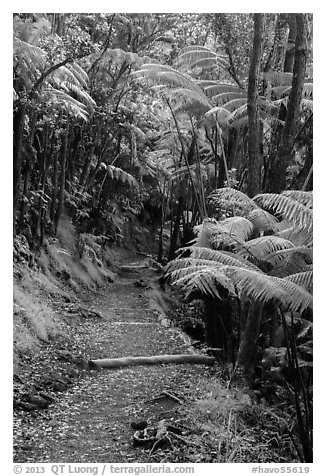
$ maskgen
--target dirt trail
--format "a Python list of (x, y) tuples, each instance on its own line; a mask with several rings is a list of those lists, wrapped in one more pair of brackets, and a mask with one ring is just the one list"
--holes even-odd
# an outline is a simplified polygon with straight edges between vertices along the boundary
[[(151, 400), (164, 391), (174, 391), (184, 403), (192, 400), (200, 376), (207, 371), (202, 365), (165, 365), (133, 367), (110, 370), (90, 370), (84, 377), (77, 380), (47, 410), (39, 412), (33, 419), (30, 415), (21, 415), (16, 422), (17, 432), (15, 462), (138, 462), (159, 461), (157, 454), (149, 457), (149, 449), (134, 448), (131, 441), (134, 431), (129, 424), (135, 420), (149, 419), (150, 424), (154, 424), (166, 417), (171, 422), (179, 419), (184, 407), (177, 402), (170, 399)], [(150, 307), (148, 290), (137, 286), (136, 281), (150, 273), (142, 270), (141, 273), (120, 277), (99, 294), (85, 294), (84, 302), (101, 313), (104, 319), (95, 319), (85, 332), (81, 326), (76, 327), (76, 333), (87, 332), (87, 352), (91, 359), (131, 356), (146, 356), (189, 352), (189, 347), (175, 329), (162, 326), (159, 322), (157, 312)]]

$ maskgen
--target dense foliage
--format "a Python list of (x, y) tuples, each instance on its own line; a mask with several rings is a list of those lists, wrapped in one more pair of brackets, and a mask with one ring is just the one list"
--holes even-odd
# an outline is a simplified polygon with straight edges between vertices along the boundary
[(183, 287), (190, 300), (198, 297), (206, 303), (206, 337), (212, 346), (221, 348), (225, 358), (257, 380), (273, 379), (286, 388), (297, 419), (291, 430), (301, 460), (311, 461), (312, 273), (312, 121), (313, 117), (312, 18), (310, 14), (82, 14), (16, 14), (13, 19), (14, 43), (13, 76), (14, 147), (13, 174), (14, 234), (23, 234), (34, 248), (42, 246), (47, 236), (55, 236), (61, 218), (68, 215), (78, 232), (104, 235), (114, 241), (123, 237), (128, 221), (138, 220), (150, 227), (157, 240), (159, 262), (170, 261), (166, 272), (170, 279)]

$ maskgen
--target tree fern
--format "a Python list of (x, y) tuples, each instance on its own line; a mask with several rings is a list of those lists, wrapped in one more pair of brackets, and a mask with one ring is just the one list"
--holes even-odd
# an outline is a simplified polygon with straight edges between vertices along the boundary
[(235, 291), (240, 299), (255, 301), (256, 303), (265, 304), (273, 302), (292, 312), (301, 312), (309, 307), (312, 307), (312, 295), (302, 287), (291, 281), (271, 276), (264, 274), (260, 271), (242, 267), (216, 263), (216, 266), (210, 265), (201, 265), (198, 262), (170, 272), (170, 276), (175, 284), (184, 285), (188, 289), (191, 282), (191, 290), (195, 287), (217, 298), (221, 297), (218, 295), (217, 283), (229, 290)]
[(291, 221), (301, 228), (305, 228), (309, 231), (312, 231), (313, 219), (312, 210), (308, 207), (304, 205), (284, 194), (271, 194), (268, 193), (264, 194), (260, 194), (255, 196), (253, 200), (264, 208), (271, 209), (277, 214)]
[(234, 293), (234, 287), (231, 280), (227, 276), (224, 271), (223, 267), (209, 266), (202, 266), (194, 265), (182, 270), (179, 270), (177, 279), (172, 275), (174, 279), (174, 284), (177, 286), (185, 286), (187, 290), (187, 296), (195, 289), (199, 290), (205, 294), (209, 294), (215, 297), (221, 298), (218, 292), (218, 287), (221, 286), (228, 290), (228, 291), (232, 296)]

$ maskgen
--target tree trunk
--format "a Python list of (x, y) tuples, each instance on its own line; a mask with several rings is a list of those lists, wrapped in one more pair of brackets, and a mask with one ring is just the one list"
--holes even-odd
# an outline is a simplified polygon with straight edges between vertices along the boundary
[(306, 19), (304, 14), (297, 14), (297, 33), (295, 47), (295, 53), (292, 86), (288, 102), (287, 114), (278, 150), (278, 155), (277, 168), (279, 173), (276, 177), (275, 192), (278, 193), (286, 188), (286, 172), (293, 156), (293, 150), (297, 128), (299, 114), (306, 67), (307, 49), (307, 28)]
[(287, 15), (287, 20), (289, 27), (289, 31), (285, 55), (284, 66), (284, 72), (292, 72), (294, 67), (295, 55), (295, 47), (297, 32), (297, 25), (296, 14), (292, 13)]
[(67, 152), (68, 140), (69, 128), (67, 123), (66, 130), (62, 146), (60, 162), (61, 168), (60, 182), (59, 199), (58, 207), (56, 211), (55, 220), (55, 231), (57, 232), (58, 225), (63, 208), (64, 200), (64, 196), (66, 180), (66, 170)]
[[(288, 102), (287, 112), (284, 106), (281, 109), (279, 119), (285, 121), (283, 129), (278, 126), (272, 136), (268, 169), (266, 173), (266, 182), (264, 188), (264, 192), (275, 193), (279, 193), (286, 188), (286, 170), (290, 163), (293, 156), (293, 149), (295, 141), (304, 79), (306, 65), (307, 47), (306, 43), (307, 39), (307, 27), (305, 14), (296, 14), (296, 32), (295, 49), (291, 49), (294, 56), (293, 76), (291, 93)], [(289, 69), (293, 63), (291, 60), (290, 53), (287, 53), (284, 70), (286, 72), (293, 72)], [(290, 27), (289, 37), (293, 36), (294, 27), (292, 22), (292, 31)]]
[(244, 330), (239, 347), (236, 364), (237, 368), (242, 369), (249, 377), (253, 374), (255, 367), (256, 362), (256, 358), (257, 344), (259, 335), (262, 316), (263, 305), (252, 304), (250, 308), (248, 313)]
[(169, 255), (168, 259), (171, 260), (174, 258), (175, 252), (177, 248), (178, 239), (179, 235), (180, 227), (182, 216), (184, 205), (184, 200), (185, 202), (184, 196), (180, 196), (179, 198), (176, 215), (173, 231), (171, 237)]
[(263, 19), (263, 14), (258, 14), (254, 14), (254, 31), (253, 48), (249, 70), (248, 91), (248, 101), (247, 105), (248, 111), (248, 154), (249, 158), (248, 163), (247, 193), (250, 198), (261, 192), (261, 157), (259, 147), (259, 135), (260, 137), (259, 124), (258, 97), (258, 84), (262, 51)]
[[(209, 346), (215, 347), (223, 350), (223, 356), (227, 359), (231, 356), (230, 342), (232, 331), (232, 320), (230, 302), (227, 296), (227, 294), (223, 300), (211, 297), (212, 296), (204, 295), (205, 311), (205, 328), (206, 340)], [(223, 294), (223, 290), (219, 289), (220, 294)]]
[(17, 215), (18, 206), (21, 193), (21, 174), (22, 160), (23, 138), (23, 132), (25, 120), (26, 113), (26, 109), (24, 105), (20, 105), (14, 115), (13, 128), (14, 137), (13, 144), (13, 226), (15, 231), (15, 223)]
[(58, 193), (58, 150), (56, 150), (53, 156), (53, 168), (52, 189), (51, 200), (50, 215), (50, 219), (54, 225), (57, 199)]

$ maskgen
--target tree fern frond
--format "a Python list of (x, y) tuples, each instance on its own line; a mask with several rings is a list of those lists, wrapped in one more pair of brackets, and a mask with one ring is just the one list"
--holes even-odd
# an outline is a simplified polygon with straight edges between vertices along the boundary
[(254, 200), (250, 199), (247, 195), (238, 190), (228, 187), (224, 187), (226, 188), (221, 188), (217, 189), (210, 194), (208, 198), (210, 201), (218, 206), (220, 202), (229, 202), (231, 205), (234, 204), (249, 210), (257, 209), (258, 207)]
[(224, 265), (237, 266), (241, 268), (251, 269), (261, 273), (262, 271), (256, 266), (252, 263), (244, 259), (240, 256), (230, 252), (225, 251), (215, 250), (203, 247), (195, 247), (195, 246), (191, 248), (191, 257), (202, 260), (207, 260), (214, 261), (220, 263)]
[(290, 93), (291, 89), (291, 87), (286, 85), (281, 85), (283, 86), (278, 86), (271, 88), (271, 91), (274, 97), (278, 99), (285, 95)]
[[(293, 278), (293, 280), (289, 279), (289, 277), (283, 278), (273, 277), (269, 277), (275, 282), (283, 289), (286, 294), (286, 298), (285, 301), (290, 311), (299, 312), (303, 312), (305, 309), (313, 307), (313, 297), (311, 293), (306, 290), (303, 286), (301, 286), (295, 282), (297, 279), (300, 280), (300, 278)], [(304, 278), (301, 279), (304, 281)]]
[(306, 228), (308, 231), (312, 230), (313, 220), (312, 210), (306, 206), (291, 198), (283, 194), (275, 194), (268, 193), (256, 195), (253, 199), (256, 203), (265, 208), (274, 210), (275, 213), (280, 215), (293, 222), (299, 226), (302, 229)]
[(176, 60), (177, 66), (187, 66), (193, 68), (199, 65), (201, 61), (206, 67), (213, 67), (218, 65), (221, 66), (226, 64), (226, 57), (223, 55), (214, 52), (210, 49), (204, 46), (193, 45), (185, 47), (180, 51), (179, 55)]
[(194, 232), (197, 236), (191, 243), (195, 245), (193, 246), (199, 247), (203, 247), (212, 248), (212, 238), (214, 229), (217, 222), (214, 220), (209, 220), (205, 219), (201, 224), (194, 227)]
[(229, 126), (232, 130), (233, 129), (239, 130), (248, 125), (248, 117), (247, 115), (243, 117), (238, 119), (232, 120), (231, 121), (229, 117)]
[(279, 230), (279, 223), (277, 219), (272, 215), (266, 211), (261, 209), (257, 209), (251, 210), (247, 216), (248, 220), (249, 220), (253, 223), (255, 231), (262, 232), (271, 231), (275, 233)]
[(46, 88), (40, 93), (39, 97), (40, 101), (42, 101), (47, 104), (47, 106), (57, 107), (58, 106), (63, 109), (66, 113), (82, 119), (85, 121), (88, 121), (88, 113), (85, 108), (85, 105), (70, 96), (70, 95), (63, 91), (55, 88)]
[(235, 216), (220, 221), (216, 224), (212, 239), (214, 244), (218, 245), (222, 244), (227, 245), (231, 245), (237, 243), (241, 243), (245, 242), (252, 233), (254, 228), (252, 222), (245, 217)]
[(287, 249), (295, 247), (292, 242), (273, 235), (269, 235), (267, 236), (259, 237), (246, 242), (236, 248), (241, 256), (246, 257), (249, 259), (254, 258), (260, 261), (265, 261), (271, 253), (275, 253), (275, 251)]
[(231, 112), (235, 112), (235, 111), (239, 110), (240, 107), (247, 107), (247, 98), (245, 97), (240, 97), (227, 102), (223, 104), (223, 107)]
[(233, 279), (233, 283), (239, 291), (240, 295), (244, 295), (248, 299), (265, 304), (272, 301), (284, 306), (287, 309), (294, 312), (301, 312), (309, 307), (312, 307), (312, 296), (303, 288), (294, 283), (281, 278), (266, 275), (252, 270), (229, 267), (226, 274)]
[(87, 89), (88, 85), (88, 78), (87, 74), (81, 67), (74, 63), (67, 65), (67, 69), (69, 69), (77, 80), (78, 80), (78, 83), (85, 89)]
[(223, 93), (244, 93), (243, 89), (242, 89), (237, 86), (231, 84), (214, 82), (211, 84), (206, 85), (204, 81), (198, 81), (198, 82), (203, 88), (207, 96), (210, 98), (214, 97)]
[(209, 266), (198, 269), (189, 267), (178, 279), (174, 279), (173, 275), (171, 276), (175, 285), (179, 285), (186, 286), (188, 296), (194, 289), (198, 289), (203, 293), (212, 295), (214, 297), (220, 298), (218, 291), (218, 287), (221, 286), (228, 290), (231, 295), (234, 295), (234, 287), (231, 280), (227, 276), (224, 271), (223, 266), (219, 267), (215, 266), (208, 267)]
[(313, 191), (290, 190), (289, 190), (282, 192), (282, 194), (295, 200), (311, 209), (313, 208)]
[(286, 277), (285, 279), (294, 283), (302, 287), (307, 290), (310, 294), (312, 294), (313, 288), (313, 272), (311, 271), (305, 271), (303, 272), (297, 273)]
[[(240, 119), (244, 119), (247, 121), (248, 121), (247, 110), (247, 103), (244, 103), (233, 111), (230, 116), (229, 119), (230, 126), (234, 126), (233, 125), (235, 121)], [(226, 106), (225, 104), (224, 107)]]
[[(297, 252), (293, 250), (292, 254), (290, 249), (287, 254), (284, 249), (284, 253), (279, 252), (279, 255), (274, 256), (271, 261), (274, 261), (273, 268), (270, 273), (270, 275), (279, 277), (283, 278), (293, 274), (299, 273), (308, 270), (307, 260), (311, 259), (303, 253)], [(281, 261), (276, 261), (276, 258), (281, 258)], [(268, 259), (267, 262), (271, 262)]]
[(148, 63), (142, 65), (141, 68), (131, 73), (131, 77), (140, 81), (150, 81), (154, 84), (164, 84), (170, 87), (180, 87), (186, 89), (193, 90), (198, 92), (198, 94), (204, 94), (203, 90), (196, 83), (189, 75), (182, 73), (171, 67), (159, 64)]
[[(233, 92), (226, 92), (220, 93), (211, 97), (210, 96), (210, 100), (220, 106), (224, 104), (224, 108), (227, 104), (234, 103), (232, 102), (236, 99), (245, 99), (247, 102), (247, 96), (239, 87), (239, 91)], [(229, 108), (227, 109), (231, 112), (235, 109)], [(244, 103), (242, 100), (240, 106)]]
[(220, 126), (224, 126), (228, 125), (230, 116), (231, 114), (228, 110), (222, 107), (214, 107), (207, 111), (205, 115), (206, 117), (213, 116), (215, 117), (217, 122)]
[(272, 86), (272, 87), (279, 86), (292, 86), (293, 75), (292, 73), (284, 72), (280, 72), (270, 71), (262, 74), (265, 80), (271, 82)]
[(311, 246), (312, 240), (312, 233), (306, 229), (299, 229), (291, 224), (277, 232), (276, 235), (281, 237), (287, 239), (291, 240), (295, 246), (307, 246), (305, 247)]
[(107, 166), (106, 170), (108, 175), (111, 179), (119, 181), (123, 183), (126, 183), (131, 186), (138, 187), (138, 184), (136, 180), (132, 175), (121, 169), (112, 165), (107, 165)]
[(308, 246), (293, 246), (293, 248), (289, 247), (289, 248), (280, 249), (274, 252), (269, 254), (266, 258), (266, 260), (274, 266), (285, 258), (291, 255), (293, 255), (299, 253), (307, 257), (307, 259), (311, 262), (312, 262), (313, 256), (312, 249), (307, 247)]
[(17, 38), (14, 38), (14, 45), (13, 47), (14, 57), (21, 58), (25, 60), (27, 64), (31, 64), (40, 71), (44, 69), (46, 64), (46, 53), (40, 48), (34, 45), (29, 44)]
[(177, 95), (181, 95), (186, 102), (188, 100), (193, 102), (194, 101), (199, 105), (200, 105), (205, 112), (211, 108), (211, 104), (207, 99), (203, 92), (201, 90), (199, 94), (199, 92), (195, 90), (192, 90), (184, 88), (178, 88), (173, 91), (173, 94)]

